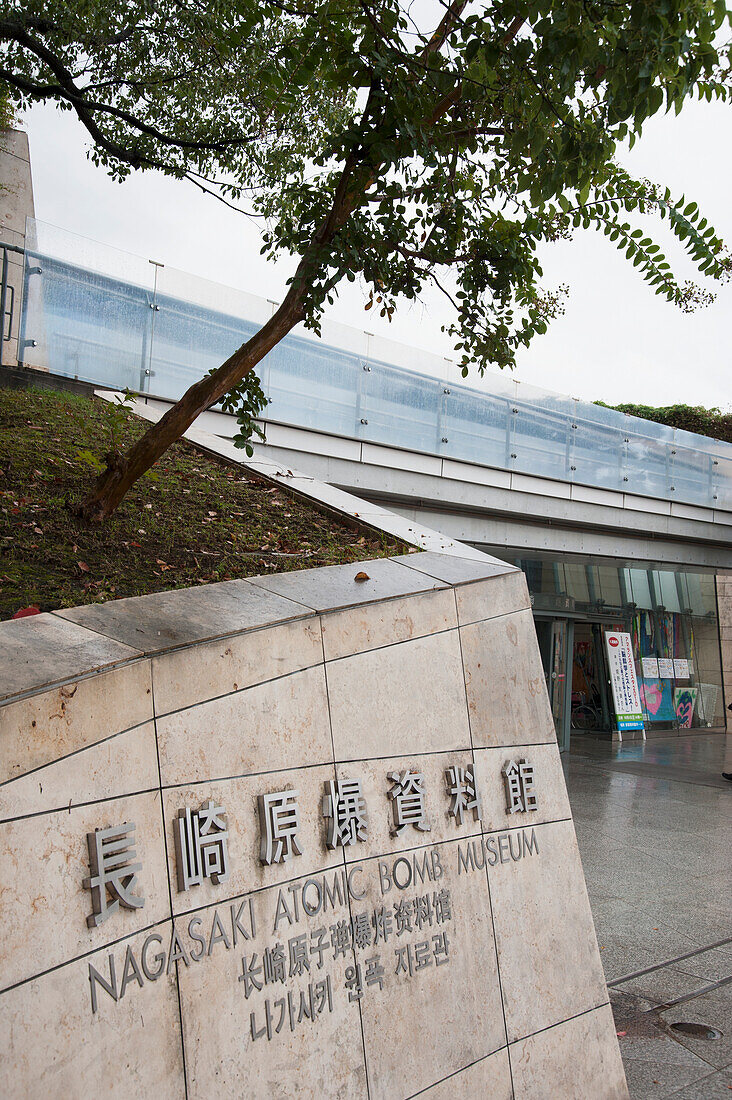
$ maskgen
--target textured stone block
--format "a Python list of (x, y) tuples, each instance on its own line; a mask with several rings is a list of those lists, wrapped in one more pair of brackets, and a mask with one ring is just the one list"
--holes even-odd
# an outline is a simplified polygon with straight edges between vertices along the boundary
[(81, 752), (68, 755), (0, 786), (0, 820), (62, 809), (66, 810), (79, 804), (110, 799), (159, 788), (159, 778), (154, 723), (148, 722), (93, 744)]
[(455, 628), (457, 623), (454, 593), (449, 588), (372, 604), (367, 604), (322, 615), (323, 639), (326, 660), (330, 661), (355, 654)]
[(504, 1048), (447, 1077), (442, 1081), (424, 1091), (422, 1095), (430, 1100), (454, 1100), (456, 1093), (462, 1097), (484, 1097), (488, 1100), (512, 1100), (513, 1096), (508, 1051)]
[(320, 664), (323, 658), (320, 624), (316, 615), (305, 619), (252, 631), (192, 647), (175, 650), (156, 656), (152, 662), (155, 687), (155, 707), (158, 715), (176, 711)]
[[(322, 800), (326, 781), (334, 779), (334, 766), (331, 764), (187, 786), (177, 786), (164, 792), (166, 834), (174, 913), (179, 914), (205, 906), (229, 905), (230, 901), (256, 890), (260, 890), (298, 877), (307, 878), (343, 863), (342, 851), (329, 851), (326, 846), (326, 823), (322, 814)], [(197, 810), (210, 799), (224, 809), (227, 823), (230, 872), (227, 881), (215, 884), (209, 878), (183, 892), (178, 888), (178, 861), (175, 845), (175, 832), (180, 810), (187, 808)], [(263, 865), (260, 859), (260, 827), (258, 795), (297, 790), (300, 824), (298, 839), (301, 854), (273, 865)]]
[(524, 847), (518, 859), (513, 858), (518, 847), (506, 849), (509, 858), (488, 869), (508, 1036), (511, 1042), (606, 1002), (608, 997), (572, 822), (564, 822), (526, 827), (533, 831), (538, 851), (529, 855)]
[[(483, 812), (483, 826), (486, 832), (505, 830), (511, 828), (525, 828), (538, 824), (571, 818), (571, 811), (558, 747), (556, 743), (521, 747), (517, 752), (515, 745), (507, 748), (475, 749), (476, 773), (482, 796)], [(504, 766), (512, 761), (524, 760), (533, 768), (533, 782), (537, 806), (535, 810), (525, 812), (515, 811), (509, 814), (507, 806), (511, 805), (503, 772)]]
[[(345, 849), (346, 862), (358, 862), (375, 855), (394, 856), (411, 849), (419, 849), (422, 858), (426, 848), (445, 842), (481, 834), (481, 824), (472, 811), (466, 812), (460, 825), (449, 812), (452, 800), (447, 790), (445, 771), (453, 765), (464, 767), (472, 762), (470, 749), (456, 752), (437, 753), (407, 757), (390, 757), (336, 764), (338, 780), (360, 779), (368, 812), (368, 839)], [(388, 794), (399, 789), (391, 774), (403, 778), (408, 774), (421, 776), (419, 787), (423, 792), (424, 820), (418, 824), (428, 825), (429, 829), (419, 828), (409, 822), (401, 829), (395, 812), (398, 802)]]
[[(0, 840), (6, 865), (13, 869), (4, 882), (2, 895), (3, 935), (0, 941), (0, 990), (99, 948), (104, 942), (130, 934), (169, 915), (168, 876), (164, 849), (159, 793), (138, 795), (7, 822), (0, 825)], [(145, 896), (145, 907), (120, 910), (97, 928), (87, 928), (87, 916), (92, 913), (91, 893), (81, 885), (90, 872), (86, 835), (96, 829), (117, 826), (127, 822), (135, 822), (135, 853), (143, 866), (132, 894)]]
[(531, 1036), (511, 1046), (510, 1050), (515, 1100), (544, 1100), (548, 1097), (560, 1097), (565, 1100), (627, 1100), (628, 1094), (615, 1032), (615, 1025), (609, 1004)]
[[(92, 1014), (90, 1004), (89, 964), (105, 974), (108, 951), (106, 947), (85, 958), (53, 971), (0, 995), (0, 1033), (3, 1037), (3, 1062), (0, 1073), (3, 1095), (31, 1100), (101, 1096), (123, 1100), (153, 1096), (159, 1100), (184, 1100), (183, 1057), (175, 973), (139, 987), (134, 978), (117, 1002), (101, 991), (96, 1014)], [(127, 942), (138, 955), (147, 933), (143, 931), (116, 948), (117, 958), (123, 961)]]
[[(430, 850), (439, 852), (443, 874), (435, 881), (415, 882), (402, 891), (395, 885), (385, 894), (381, 894), (380, 877), (373, 860), (364, 865), (365, 899), (357, 904), (366, 908), (390, 907), (443, 889), (449, 891), (453, 903), (451, 919), (438, 923), (435, 919), (410, 933), (390, 937), (380, 952), (387, 970), (383, 991), (366, 990), (361, 1006), (370, 1095), (375, 1098), (407, 1097), (505, 1046), (506, 1042), (486, 876), (482, 874), (458, 877), (456, 840)], [(449, 955), (435, 955), (433, 937), (447, 934)], [(427, 950), (420, 960), (430, 962), (417, 969), (416, 945), (427, 944)], [(407, 969), (396, 973), (400, 952)], [(410, 951), (413, 970), (409, 973)]]
[(521, 745), (554, 741), (555, 735), (531, 611), (520, 611), (469, 625), (460, 628), (468, 703), (473, 743), (476, 748), (506, 745)]
[[(318, 969), (319, 954), (310, 957), (310, 969), (282, 983), (265, 984), (263, 973), (255, 976), (262, 989), (238, 980), (242, 973), (242, 958), (261, 967), (264, 951), (282, 942), (287, 952), (289, 938), (305, 935), (309, 948), (314, 932), (323, 926), (330, 937), (329, 923), (349, 917), (347, 903), (321, 916), (302, 915), (295, 927), (282, 922), (275, 933), (278, 889), (268, 889), (256, 895), (256, 931), (254, 937), (230, 950), (218, 943), (209, 958), (179, 969), (181, 1003), (189, 1098), (227, 1097), (236, 1100), (244, 1096), (267, 1097), (297, 1095), (363, 1100), (367, 1095), (358, 1003), (349, 1003), (344, 984), (346, 968), (354, 962), (351, 954), (334, 959), (331, 947)], [(313, 1020), (300, 1016), (302, 994), (309, 1008), (310, 985), (329, 979), (329, 991), (319, 997), (323, 1007)], [(302, 886), (304, 879), (292, 884)], [(266, 1034), (268, 1019), (270, 1038)]]
[(307, 615), (309, 611), (300, 605), (266, 591), (248, 581), (240, 580), (186, 589), (179, 589), (100, 604), (90, 604), (56, 613), (62, 618), (149, 654), (180, 646)]
[(458, 631), (451, 631), (358, 654), (328, 663), (327, 672), (331, 719), (336, 757), (344, 760), (468, 747), (470, 742)]
[(530, 608), (531, 604), (525, 577), (523, 573), (516, 570), (511, 570), (485, 580), (459, 586), (455, 588), (459, 623), (464, 626), (468, 624)]
[(149, 662), (134, 661), (115, 670), (82, 679), (0, 706), (0, 782), (22, 775), (67, 756), (128, 728), (144, 723), (153, 717), (152, 694)]
[[(276, 593), (319, 611), (327, 611), (406, 595), (420, 591), (426, 591), (445, 586), (433, 578), (418, 573), (391, 559), (377, 559), (370, 561), (325, 567), (316, 571), (308, 570), (256, 578), (252, 582), (271, 592)], [(355, 580), (358, 574), (366, 574), (366, 580)]]
[(164, 784), (187, 783), (307, 765), (333, 760), (324, 669), (320, 666), (265, 683), (161, 717), (157, 721), (162, 778)]

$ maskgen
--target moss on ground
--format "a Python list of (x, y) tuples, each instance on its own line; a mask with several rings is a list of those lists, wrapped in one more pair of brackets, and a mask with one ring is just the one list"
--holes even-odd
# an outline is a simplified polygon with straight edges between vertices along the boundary
[[(110, 449), (120, 416), (114, 417), (105, 402), (73, 394), (0, 388), (0, 619), (11, 618), (18, 609), (36, 605), (41, 611), (266, 573), (349, 562), (404, 552), (408, 547), (365, 529), (355, 530), (276, 485), (206, 456), (184, 441), (175, 444), (126, 497), (115, 516), (102, 528), (90, 528), (75, 518), (72, 508), (86, 493), (105, 455)], [(138, 438), (147, 425), (130, 415), (121, 419), (124, 446)]]

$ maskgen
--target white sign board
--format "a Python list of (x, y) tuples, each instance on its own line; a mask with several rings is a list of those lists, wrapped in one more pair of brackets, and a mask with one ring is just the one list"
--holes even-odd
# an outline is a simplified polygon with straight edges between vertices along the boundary
[(687, 659), (682, 658), (678, 658), (673, 660), (675, 676), (678, 679), (688, 679), (690, 674), (689, 671), (689, 663)]
[(675, 674), (674, 671), (674, 663), (672, 659), (666, 658), (658, 658), (659, 674), (659, 678), (674, 679)]
[(644, 679), (658, 679), (659, 673), (658, 659), (653, 657), (642, 657), (642, 672)]
[(644, 728), (643, 716), (635, 668), (630, 633), (608, 631), (604, 634), (617, 723), (619, 731)]

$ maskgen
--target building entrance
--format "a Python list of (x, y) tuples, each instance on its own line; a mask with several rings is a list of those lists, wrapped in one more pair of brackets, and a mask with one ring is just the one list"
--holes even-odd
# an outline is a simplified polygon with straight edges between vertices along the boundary
[(574, 633), (570, 725), (572, 731), (611, 734), (614, 727), (612, 704), (609, 691), (607, 664), (603, 645), (602, 628), (600, 623), (574, 622)]
[(556, 735), (560, 750), (569, 750), (570, 724), (570, 693), (571, 683), (568, 657), (572, 650), (572, 622), (565, 619), (549, 619), (537, 618), (535, 622), (544, 673)]

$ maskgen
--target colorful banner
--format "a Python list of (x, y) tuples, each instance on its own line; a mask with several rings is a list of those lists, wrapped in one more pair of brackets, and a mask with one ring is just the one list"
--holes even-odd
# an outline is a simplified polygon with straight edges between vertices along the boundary
[(691, 728), (695, 705), (697, 700), (698, 693), (698, 689), (693, 687), (684, 687), (682, 688), (676, 688), (674, 694), (674, 702), (679, 728)]
[(605, 631), (605, 640), (617, 725), (620, 731), (632, 729), (644, 729), (644, 724), (640, 696), (636, 674), (630, 633)]

